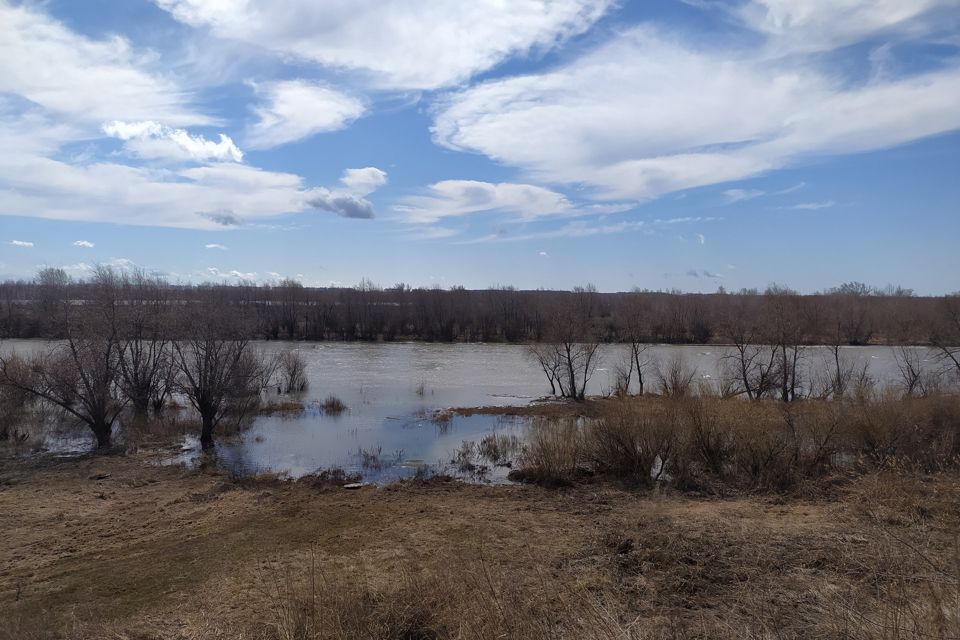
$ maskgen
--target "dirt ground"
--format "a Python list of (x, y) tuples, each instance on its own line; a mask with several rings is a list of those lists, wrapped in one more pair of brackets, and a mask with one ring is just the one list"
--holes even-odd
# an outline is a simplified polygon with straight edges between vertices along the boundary
[[(428, 574), (449, 584), (471, 584), (480, 572), (509, 631), (501, 633), (449, 633), (450, 637), (524, 637), (511, 631), (509, 616), (564, 615), (571, 601), (593, 603), (618, 631), (605, 637), (956, 637), (960, 620), (958, 533), (960, 529), (960, 479), (954, 474), (920, 475), (891, 471), (855, 478), (838, 478), (794, 496), (770, 495), (717, 498), (629, 491), (594, 484), (556, 491), (532, 486), (473, 486), (451, 481), (409, 482), (382, 488), (347, 489), (265, 479), (238, 482), (223, 474), (157, 466), (134, 454), (64, 459), (41, 457), (0, 461), (0, 638), (255, 638), (326, 637), (292, 634), (270, 593), (278, 581), (276, 567), (308, 558), (332, 576), (358, 576), (385, 589), (404, 576)], [(533, 592), (562, 589), (574, 595), (567, 603), (530, 604)], [(916, 635), (889, 630), (912, 625)], [(506, 599), (506, 588), (519, 599)]]

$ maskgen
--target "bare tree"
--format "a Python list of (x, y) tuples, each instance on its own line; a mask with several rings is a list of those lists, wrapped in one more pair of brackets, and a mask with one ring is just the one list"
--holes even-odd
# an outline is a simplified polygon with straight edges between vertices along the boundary
[(212, 307), (198, 308), (190, 316), (190, 325), (185, 338), (173, 342), (173, 352), (179, 374), (177, 387), (199, 414), (202, 422), (200, 440), (202, 448), (211, 448), (214, 443), (214, 430), (228, 414), (239, 422), (258, 405), (262, 391), (269, 383), (275, 365), (255, 352), (242, 321), (230, 316), (235, 310), (225, 311)]
[(776, 348), (778, 356), (778, 373), (781, 401), (788, 402), (796, 399), (799, 383), (799, 362), (803, 351), (804, 337), (804, 312), (799, 295), (793, 290), (774, 284), (767, 289), (765, 298), (767, 310), (766, 330), (769, 337), (768, 343)]
[(755, 305), (749, 305), (752, 301), (744, 297), (739, 297), (722, 322), (721, 329), (722, 336), (733, 345), (734, 350), (721, 358), (731, 364), (731, 368), (736, 374), (740, 393), (746, 394), (749, 399), (759, 399), (767, 395), (775, 386), (774, 376), (777, 351), (774, 346), (763, 344), (763, 334), (757, 320), (758, 312)]
[(136, 417), (145, 418), (152, 403), (157, 413), (161, 409), (171, 387), (173, 366), (170, 339), (170, 312), (168, 302), (164, 297), (164, 284), (158, 280), (149, 278), (143, 273), (138, 271), (123, 279), (124, 304), (121, 310), (120, 347), (120, 386), (133, 408)]
[(939, 317), (931, 340), (938, 351), (938, 357), (948, 368), (953, 370), (956, 380), (960, 383), (960, 293), (956, 293), (946, 297), (941, 301)]
[(618, 388), (622, 387), (623, 394), (629, 393), (633, 373), (636, 372), (638, 384), (637, 394), (643, 396), (645, 389), (645, 372), (652, 363), (645, 353), (652, 347), (650, 343), (651, 338), (640, 297), (635, 291), (631, 296), (627, 305), (627, 316), (619, 339), (629, 345), (629, 353), (626, 360), (618, 366)]
[(550, 385), (551, 395), (558, 395), (558, 388), (560, 392), (559, 395), (566, 396), (560, 377), (561, 367), (561, 361), (559, 351), (554, 344), (537, 344), (528, 345), (526, 350), (529, 357), (539, 365), (547, 378)]
[(118, 381), (122, 348), (118, 333), (119, 277), (110, 268), (98, 267), (92, 280), (91, 299), (79, 301), (60, 300), (59, 309), (51, 306), (51, 312), (56, 313), (60, 331), (65, 335), (65, 343), (27, 361), (16, 357), (0, 358), (0, 384), (29, 393), (50, 403), (89, 427), (95, 436), (98, 448), (110, 448), (113, 424), (127, 401), (120, 392)]

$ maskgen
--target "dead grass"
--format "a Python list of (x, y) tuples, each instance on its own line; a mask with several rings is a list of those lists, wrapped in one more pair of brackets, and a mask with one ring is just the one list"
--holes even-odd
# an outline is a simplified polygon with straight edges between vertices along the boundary
[(320, 406), (325, 413), (332, 415), (338, 415), (347, 410), (346, 404), (338, 397), (332, 394), (327, 396)]
[(226, 475), (147, 465), (137, 456), (90, 456), (72, 460), (0, 458), (0, 639), (131, 640), (272, 640), (330, 638), (514, 638), (909, 639), (958, 637), (957, 535), (960, 530), (960, 478), (953, 469), (928, 473), (913, 467), (867, 468), (809, 499), (793, 494), (695, 498), (672, 491), (625, 491), (606, 484), (580, 484), (559, 492), (534, 486), (483, 487), (451, 482), (406, 482), (380, 489), (343, 490), (327, 483), (266, 477), (237, 482)]
[(658, 481), (684, 491), (792, 491), (828, 477), (893, 467), (929, 472), (960, 467), (960, 396), (943, 395), (924, 398), (883, 396), (857, 402), (812, 400), (789, 403), (703, 397), (648, 397), (595, 402), (588, 410), (593, 418), (536, 419), (516, 477), (565, 484), (584, 477), (607, 478), (646, 488)]
[(277, 400), (275, 401), (269, 401), (261, 404), (257, 409), (258, 415), (285, 415), (300, 414), (304, 412), (306, 408), (303, 402), (294, 400)]

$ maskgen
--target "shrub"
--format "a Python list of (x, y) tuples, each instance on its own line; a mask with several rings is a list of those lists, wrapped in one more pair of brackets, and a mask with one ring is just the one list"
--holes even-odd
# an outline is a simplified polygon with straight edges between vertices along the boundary
[(347, 410), (347, 407), (336, 395), (329, 394), (321, 404), (321, 407), (324, 412), (333, 415), (338, 415)]
[(638, 485), (649, 486), (660, 477), (671, 461), (675, 451), (677, 430), (673, 416), (662, 410), (647, 412), (628, 411), (623, 406), (616, 406), (602, 417), (589, 425), (584, 436), (586, 454), (596, 472)]
[(306, 372), (306, 363), (299, 352), (287, 350), (282, 352), (279, 356), (278, 361), (278, 372), (280, 379), (280, 384), (284, 393), (300, 393), (306, 390), (308, 383)]
[(687, 367), (681, 356), (675, 355), (666, 366), (662, 367), (658, 364), (656, 368), (656, 375), (661, 395), (673, 397), (688, 397), (694, 389), (693, 382), (696, 376), (696, 370)]
[(564, 418), (553, 421), (541, 418), (537, 418), (531, 423), (528, 434), (527, 446), (520, 458), (520, 469), (512, 472), (508, 477), (515, 480), (552, 485), (561, 485), (568, 484), (575, 479), (582, 469), (583, 455), (583, 437), (578, 419)]

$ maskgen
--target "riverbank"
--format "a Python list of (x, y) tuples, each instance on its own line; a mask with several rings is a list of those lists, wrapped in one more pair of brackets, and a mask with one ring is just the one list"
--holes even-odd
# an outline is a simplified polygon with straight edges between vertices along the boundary
[(960, 477), (953, 473), (924, 475), (888, 470), (855, 478), (831, 477), (804, 494), (701, 498), (675, 493), (631, 492), (600, 484), (553, 491), (533, 486), (482, 487), (441, 480), (348, 490), (309, 479), (293, 483), (266, 478), (237, 481), (225, 474), (153, 466), (137, 456), (92, 456), (66, 459), (43, 457), (0, 460), (0, 618), (0, 638), (402, 638), (893, 637), (886, 628), (895, 624), (911, 631), (897, 637), (949, 637), (960, 629), (960, 555)]

